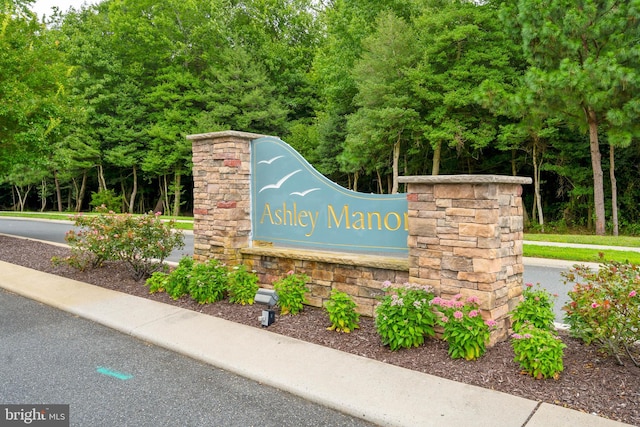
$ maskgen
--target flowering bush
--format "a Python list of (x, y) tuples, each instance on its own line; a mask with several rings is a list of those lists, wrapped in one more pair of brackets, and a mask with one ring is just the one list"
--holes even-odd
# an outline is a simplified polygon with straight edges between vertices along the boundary
[(513, 334), (511, 343), (515, 354), (514, 361), (518, 362), (523, 371), (537, 379), (548, 378), (558, 379), (560, 374), (563, 370), (563, 351), (566, 346), (554, 333), (548, 330), (537, 328), (531, 324), (527, 324), (522, 326), (520, 333)]
[(584, 266), (576, 266), (567, 273), (563, 273), (565, 283), (575, 282), (574, 288), (568, 293), (570, 300), (563, 308), (566, 313), (566, 321), (570, 326), (570, 333), (588, 344), (595, 343), (604, 351), (615, 356), (619, 364), (623, 364), (621, 356), (625, 353), (629, 356), (635, 365), (639, 366), (628, 347), (640, 339), (640, 266), (626, 263), (606, 262), (595, 272)]
[(278, 280), (273, 283), (274, 288), (277, 293), (279, 298), (278, 303), (281, 309), (281, 315), (288, 314), (294, 315), (303, 310), (303, 304), (305, 300), (305, 295), (309, 290), (306, 284), (310, 278), (304, 274), (296, 274), (292, 271), (289, 271), (285, 277)]
[(71, 229), (64, 238), (70, 245), (72, 254), (66, 261), (72, 266), (83, 269), (90, 265), (94, 267), (100, 266), (104, 261), (122, 261), (129, 265), (134, 279), (140, 280), (163, 268), (163, 261), (170, 255), (173, 250), (184, 247), (183, 237), (181, 233), (172, 231), (174, 221), (162, 222), (158, 214), (151, 213), (143, 215), (117, 214), (100, 210), (98, 215), (78, 215), (74, 217), (75, 226), (80, 228), (79, 232)]
[(425, 286), (415, 285), (407, 283), (403, 285), (394, 287), (388, 281), (383, 285), (387, 293), (375, 310), (375, 325), (384, 345), (388, 345), (392, 351), (402, 348), (418, 347), (423, 344), (425, 338), (434, 336), (435, 315), (429, 303), (433, 298), (432, 288)]
[(209, 261), (194, 264), (189, 275), (188, 286), (188, 291), (192, 299), (201, 304), (209, 303), (219, 301), (223, 299), (227, 290), (228, 278), (228, 271), (225, 266), (218, 261), (214, 259)]
[(527, 283), (523, 291), (524, 300), (511, 312), (512, 326), (514, 331), (518, 332), (528, 321), (538, 328), (551, 331), (554, 327), (555, 315), (553, 311), (553, 306), (552, 295), (540, 287), (539, 282), (534, 290), (534, 287), (532, 283)]
[(325, 308), (329, 315), (329, 319), (332, 323), (328, 330), (334, 330), (338, 332), (343, 332), (348, 333), (359, 327), (359, 314), (355, 311), (356, 305), (354, 301), (350, 298), (348, 294), (333, 289), (331, 293), (330, 298), (325, 304)]
[(485, 322), (478, 311), (479, 303), (478, 297), (471, 296), (464, 301), (459, 300), (463, 297), (458, 293), (451, 301), (437, 297), (430, 302), (442, 315), (436, 320), (444, 329), (443, 339), (448, 343), (448, 353), (451, 358), (464, 358), (468, 360), (474, 360), (482, 356), (486, 351), (486, 345), (490, 337), (490, 327), (495, 326), (495, 322), (491, 320)]
[(250, 305), (254, 304), (255, 296), (259, 288), (257, 275), (253, 272), (249, 272), (244, 265), (234, 266), (228, 277), (228, 283), (227, 287), (229, 296), (229, 301), (233, 303), (244, 305), (248, 304)]

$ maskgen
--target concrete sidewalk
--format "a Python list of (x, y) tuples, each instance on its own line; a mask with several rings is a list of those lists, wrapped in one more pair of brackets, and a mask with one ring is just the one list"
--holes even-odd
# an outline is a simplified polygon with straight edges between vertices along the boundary
[(275, 334), (265, 330), (231, 322), (199, 313), (29, 269), (0, 261), (0, 287), (9, 291), (94, 321), (146, 341), (265, 384), (284, 390), (309, 400), (380, 425), (457, 427), (469, 425), (492, 427), (552, 427), (557, 426), (610, 427), (627, 425), (592, 415), (428, 375)]

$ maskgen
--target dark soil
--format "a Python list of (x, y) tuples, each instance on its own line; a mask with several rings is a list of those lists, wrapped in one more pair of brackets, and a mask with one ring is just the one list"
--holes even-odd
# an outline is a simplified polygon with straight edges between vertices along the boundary
[[(626, 366), (619, 366), (614, 358), (602, 355), (592, 346), (587, 346), (563, 332), (559, 333), (567, 347), (564, 354), (564, 370), (558, 380), (537, 380), (521, 373), (509, 342), (500, 343), (489, 349), (481, 359), (473, 362), (450, 359), (447, 354), (447, 343), (429, 339), (426, 344), (418, 348), (392, 352), (382, 345), (371, 318), (361, 317), (360, 328), (349, 335), (326, 330), (330, 323), (324, 310), (306, 306), (302, 314), (295, 316), (277, 316), (276, 323), (268, 327), (269, 331), (414, 370), (457, 381), (594, 414), (634, 425), (640, 425), (640, 369), (633, 366), (630, 360), (624, 360)], [(125, 265), (113, 264), (83, 272), (64, 265), (52, 266), (52, 256), (65, 257), (70, 253), (67, 248), (24, 239), (13, 238), (0, 235), (0, 260), (74, 279), (84, 282), (177, 306), (259, 328), (258, 318), (263, 307), (235, 305), (223, 302), (200, 306), (186, 296), (175, 302), (164, 293), (150, 295), (143, 282), (137, 282), (130, 278)]]

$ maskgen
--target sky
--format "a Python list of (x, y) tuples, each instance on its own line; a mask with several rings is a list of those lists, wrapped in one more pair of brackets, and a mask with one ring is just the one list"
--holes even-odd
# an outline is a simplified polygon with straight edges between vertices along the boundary
[(83, 4), (94, 4), (100, 2), (97, 0), (36, 0), (32, 5), (32, 9), (37, 15), (40, 19), (44, 15), (50, 16), (52, 12), (52, 7), (57, 6), (62, 12), (66, 12), (71, 6), (79, 10)]

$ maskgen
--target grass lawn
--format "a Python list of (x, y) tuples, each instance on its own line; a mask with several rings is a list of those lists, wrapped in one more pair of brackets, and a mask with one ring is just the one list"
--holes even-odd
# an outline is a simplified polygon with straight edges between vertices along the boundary
[(558, 234), (545, 234), (525, 233), (524, 240), (566, 243), (591, 244), (596, 245), (613, 246), (640, 247), (640, 237), (626, 236), (606, 236), (584, 235), (566, 234), (568, 235)]
[(604, 260), (624, 262), (629, 262), (635, 264), (640, 264), (640, 252), (636, 252), (612, 250), (604, 250), (581, 248), (569, 248), (550, 246), (527, 245), (525, 244), (523, 248), (523, 253), (525, 257), (530, 257), (554, 259), (582, 262), (601, 262)]

